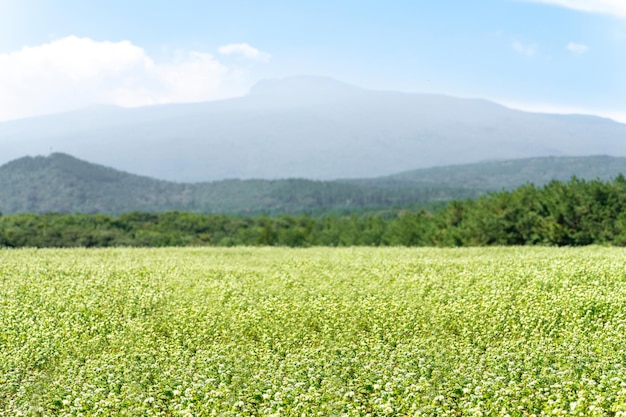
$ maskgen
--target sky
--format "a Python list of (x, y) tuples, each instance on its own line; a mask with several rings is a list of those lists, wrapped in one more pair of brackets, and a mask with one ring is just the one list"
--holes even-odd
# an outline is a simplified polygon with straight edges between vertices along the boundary
[(298, 75), (326, 76), (367, 88), (490, 99), (515, 108), (532, 111), (596, 114), (626, 123), (626, 0), (357, 0), (179, 0), (175, 1), (131, 0), (0, 0), (0, 121), (71, 110), (98, 104), (133, 106), (215, 100), (244, 95), (257, 80)]

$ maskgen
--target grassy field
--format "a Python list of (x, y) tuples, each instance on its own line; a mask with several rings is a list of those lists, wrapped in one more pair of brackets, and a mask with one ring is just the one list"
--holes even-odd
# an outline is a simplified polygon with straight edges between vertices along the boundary
[(595, 247), (576, 249), (528, 248), (457, 249), (321, 249), (218, 249), (0, 250), (0, 416), (36, 415), (59, 416), (245, 416), (256, 415), (381, 416), (525, 416), (538, 415), (624, 416), (626, 409), (626, 250)]

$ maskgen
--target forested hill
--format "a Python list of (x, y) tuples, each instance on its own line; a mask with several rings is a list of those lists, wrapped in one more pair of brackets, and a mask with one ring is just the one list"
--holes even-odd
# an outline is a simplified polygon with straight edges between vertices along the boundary
[(30, 212), (89, 213), (118, 214), (133, 211), (153, 212), (176, 211), (235, 214), (284, 214), (344, 212), (411, 206), (479, 196), (487, 192), (513, 188), (529, 183), (541, 186), (553, 180), (567, 180), (575, 175), (580, 178), (609, 180), (626, 171), (626, 159), (606, 156), (574, 157), (553, 157), (491, 162), (416, 170), (386, 177), (344, 181), (316, 181), (301, 179), (271, 180), (229, 180), (189, 184), (169, 182), (126, 173), (77, 159), (65, 154), (56, 153), (46, 157), (25, 157), (0, 166), (0, 212), (6, 214)]
[(259, 216), (233, 216), (179, 212), (153, 213), (132, 212), (116, 216), (81, 214), (21, 214), (0, 216), (0, 247), (145, 246), (176, 246), (199, 245), (225, 246), (240, 245), (321, 246), (381, 245), (434, 246), (541, 245), (571, 245), (606, 244), (626, 246), (626, 178), (619, 176), (611, 182), (572, 179), (566, 183), (554, 181), (543, 187), (528, 185), (463, 201), (455, 201), (435, 211), (415, 210), (399, 210), (394, 213), (341, 216), (334, 215), (316, 216), (299, 215)]
[(493, 190), (512, 189), (530, 183), (540, 187), (554, 180), (566, 182), (574, 176), (583, 179), (591, 180), (598, 179), (606, 181), (616, 178), (620, 173), (626, 173), (626, 157), (597, 156), (569, 157), (543, 157), (498, 161), (492, 161), (470, 164), (446, 166), (414, 170), (378, 178), (355, 180), (351, 182), (355, 184), (384, 187), (437, 186), (485, 190)]
[(66, 213), (75, 212), (117, 214), (133, 211), (157, 212), (170, 211), (184, 211), (209, 213), (247, 214), (308, 213), (313, 214), (321, 212), (361, 210), (367, 208), (383, 208), (477, 196), (481, 191), (431, 185), (393, 189), (372, 185), (349, 184), (336, 181), (316, 181), (300, 179), (274, 180), (228, 180), (203, 183), (188, 184), (169, 182), (130, 174), (80, 160), (65, 154), (55, 153), (47, 157), (25, 157), (8, 163), (0, 167), (0, 212), (6, 214), (30, 212), (39, 213), (51, 212)]

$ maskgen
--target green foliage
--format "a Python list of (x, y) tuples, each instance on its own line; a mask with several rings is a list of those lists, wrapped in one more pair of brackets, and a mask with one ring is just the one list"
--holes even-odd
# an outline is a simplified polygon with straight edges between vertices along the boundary
[(614, 248), (532, 248), (448, 249), (362, 248), (331, 249), (235, 248), (64, 250), (0, 250), (0, 416), (167, 416), (336, 415), (359, 416), (494, 416), (624, 416), (626, 412), (626, 338), (626, 283), (624, 276), (625, 252)]
[(567, 183), (554, 181), (542, 188), (526, 185), (515, 190), (489, 194), (474, 200), (455, 201), (435, 211), (398, 210), (364, 214), (311, 216), (307, 215), (253, 216), (234, 216), (180, 212), (151, 213), (131, 212), (118, 216), (78, 214), (25, 214), (0, 216), (0, 246), (29, 247), (186, 246), (226, 246), (245, 245), (306, 247), (311, 246), (466, 246), (538, 245), (575, 246), (594, 244), (626, 245), (626, 179), (620, 176), (611, 182), (581, 180), (575, 177)]

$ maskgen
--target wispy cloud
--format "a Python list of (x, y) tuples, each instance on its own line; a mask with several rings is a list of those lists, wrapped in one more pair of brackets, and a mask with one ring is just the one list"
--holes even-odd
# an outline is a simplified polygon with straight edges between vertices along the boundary
[(252, 60), (265, 62), (269, 61), (271, 56), (246, 43), (239, 43), (233, 44), (224, 45), (218, 48), (218, 53), (225, 55), (236, 55)]
[(574, 53), (578, 54), (582, 54), (586, 53), (589, 49), (587, 45), (574, 42), (570, 42), (566, 45), (566, 49), (571, 52)]
[(518, 41), (514, 41), (512, 45), (513, 49), (517, 52), (527, 57), (531, 57), (535, 55), (538, 49), (537, 45), (526, 45)]
[(523, 1), (538, 3), (550, 4), (585, 12), (607, 14), (617, 16), (622, 18), (626, 18), (626, 0), (525, 0)]
[(142, 48), (127, 41), (119, 42), (108, 42), (70, 36), (39, 46), (25, 48), (8, 54), (0, 54), (0, 120), (5, 120), (74, 109), (97, 103), (106, 103), (124, 106), (136, 106), (177, 102), (190, 102), (218, 99), (244, 94), (247, 88), (245, 72), (221, 63), (210, 54), (196, 51), (180, 51), (166, 61), (156, 61)]

